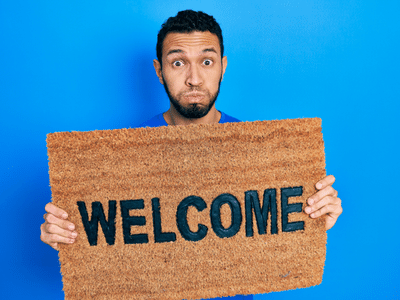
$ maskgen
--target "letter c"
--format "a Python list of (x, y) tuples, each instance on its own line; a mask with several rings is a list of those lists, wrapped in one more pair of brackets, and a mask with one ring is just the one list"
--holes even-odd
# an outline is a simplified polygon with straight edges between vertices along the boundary
[(195, 196), (189, 196), (184, 198), (178, 206), (177, 211), (176, 218), (177, 226), (182, 236), (185, 240), (192, 241), (197, 241), (202, 240), (206, 235), (209, 229), (204, 225), (199, 223), (197, 233), (190, 230), (187, 220), (187, 214), (189, 206), (193, 206), (200, 212), (206, 208), (207, 206), (205, 202), (201, 197)]

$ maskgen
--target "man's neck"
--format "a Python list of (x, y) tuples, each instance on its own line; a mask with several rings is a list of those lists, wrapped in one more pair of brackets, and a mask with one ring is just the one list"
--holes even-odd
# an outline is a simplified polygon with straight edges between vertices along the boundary
[(202, 124), (214, 124), (219, 122), (221, 118), (221, 113), (213, 106), (206, 116), (205, 116), (201, 118), (197, 118), (189, 119), (191, 118), (186, 118), (181, 115), (171, 106), (169, 110), (164, 113), (163, 116), (165, 120), (168, 125), (179, 125)]

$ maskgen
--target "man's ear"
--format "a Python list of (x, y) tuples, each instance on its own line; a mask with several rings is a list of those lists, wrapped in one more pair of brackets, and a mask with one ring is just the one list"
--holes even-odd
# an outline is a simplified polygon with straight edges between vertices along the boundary
[(228, 63), (227, 58), (227, 56), (224, 56), (222, 59), (222, 80), (225, 73), (226, 68)]
[(164, 84), (163, 80), (161, 64), (160, 63), (157, 59), (154, 59), (153, 61), (153, 65), (155, 69), (157, 76), (158, 77), (161, 84)]

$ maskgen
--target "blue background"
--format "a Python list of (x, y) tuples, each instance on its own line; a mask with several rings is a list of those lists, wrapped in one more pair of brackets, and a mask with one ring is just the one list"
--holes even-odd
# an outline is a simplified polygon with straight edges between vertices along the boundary
[(78, 0), (45, 1), (0, 0), (0, 131), (1, 263), (0, 294), (2, 299), (64, 299), (57, 252), (40, 241), (40, 225), (43, 221), (44, 205), (51, 200), (48, 172), (46, 133), (58, 131), (108, 129), (132, 127), (169, 108), (168, 99), (153, 70), (152, 61), (155, 57), (156, 35), (162, 23), (182, 9), (202, 10), (216, 17), (223, 30), (228, 65), (217, 104), (218, 109), (245, 121), (311, 117), (322, 117), (326, 152), (327, 172), (336, 176), (335, 186), (343, 202), (344, 212), (335, 227), (328, 232), (327, 257), (323, 283), (317, 287), (255, 296), (255, 299), (396, 299), (400, 298), (399, 221), (398, 147), (399, 131), (398, 121), (400, 93), (399, 2), (358, 0), (280, 1), (178, 1)]

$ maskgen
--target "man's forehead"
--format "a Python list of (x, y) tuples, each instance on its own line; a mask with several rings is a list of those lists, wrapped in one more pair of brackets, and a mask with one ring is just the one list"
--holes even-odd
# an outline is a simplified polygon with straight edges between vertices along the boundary
[[(220, 55), (221, 50), (220, 49), (219, 39), (218, 39), (217, 35), (213, 34), (208, 31), (204, 32), (195, 31), (190, 33), (176, 33), (174, 32), (168, 33), (163, 43), (163, 52), (164, 54), (180, 52), (185, 52), (189, 50), (202, 51), (209, 49), (215, 49), (215, 52)], [(176, 51), (180, 49), (182, 51)]]

